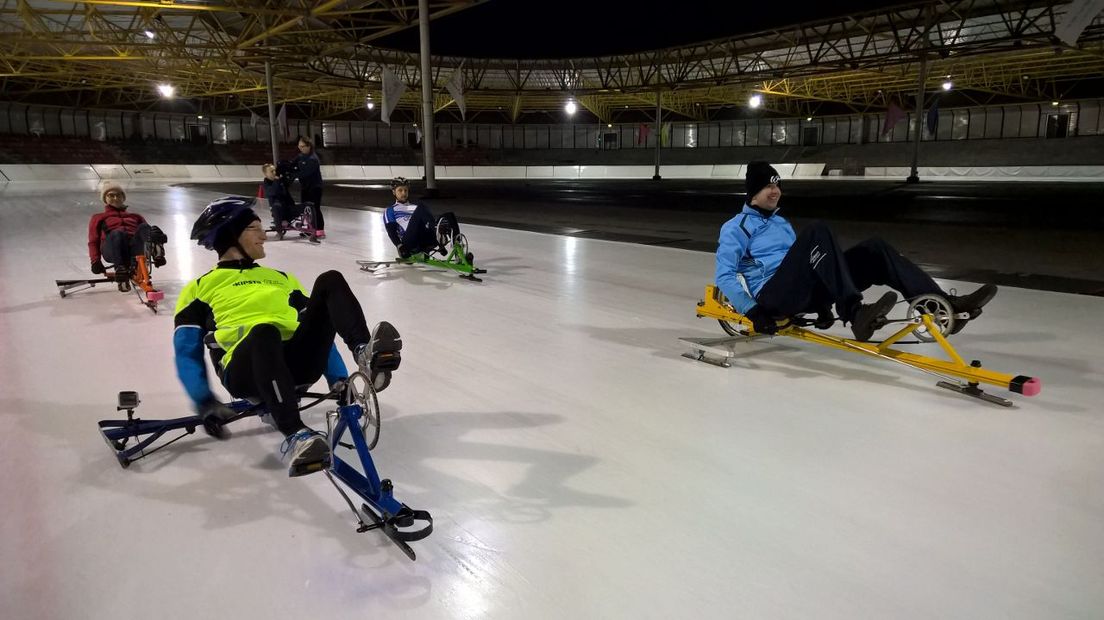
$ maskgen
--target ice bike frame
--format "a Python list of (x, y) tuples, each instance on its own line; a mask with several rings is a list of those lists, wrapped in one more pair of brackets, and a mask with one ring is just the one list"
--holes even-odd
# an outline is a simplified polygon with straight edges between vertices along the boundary
[[(998, 386), (1025, 396), (1036, 396), (1041, 390), (1041, 383), (1039, 379), (1022, 375), (1015, 376), (984, 369), (978, 359), (967, 363), (947, 340), (939, 326), (929, 313), (921, 313), (904, 321), (889, 321), (903, 323), (899, 330), (881, 342), (862, 342), (805, 329), (812, 322), (792, 321), (779, 328), (777, 335), (791, 337), (818, 344), (895, 362), (940, 377), (937, 386), (1003, 406), (1012, 406), (1012, 401), (983, 392), (978, 385), (982, 383)], [(704, 299), (697, 303), (696, 316), (718, 319), (727, 332), (732, 333), (734, 326), (738, 327), (746, 339), (757, 337), (751, 321), (733, 309), (715, 285), (706, 286)], [(903, 351), (893, 347), (911, 334), (920, 340), (936, 342), (947, 356), (945, 360)], [(682, 339), (694, 349), (686, 357), (727, 367), (731, 355), (722, 352), (723, 359), (718, 362), (707, 355), (718, 351), (708, 343), (694, 339)]]
[(465, 237), (461, 233), (454, 240), (447, 256), (442, 259), (433, 258), (427, 253), (423, 252), (414, 254), (406, 258), (399, 258), (389, 261), (356, 261), (363, 272), (375, 273), (382, 269), (394, 266), (423, 264), (432, 267), (458, 272), (461, 278), (477, 282), (483, 282), (477, 275), (486, 273), (486, 269), (479, 269), (474, 266), (474, 257), (470, 251)]
[(65, 298), (69, 294), (92, 288), (101, 283), (115, 283), (119, 285), (119, 290), (123, 292), (133, 290), (141, 303), (157, 314), (157, 303), (164, 298), (164, 293), (153, 287), (151, 275), (151, 261), (148, 254), (142, 254), (135, 257), (131, 267), (131, 276), (129, 281), (117, 282), (114, 271), (107, 271), (99, 278), (67, 280), (55, 280), (60, 297)]
[[(429, 511), (412, 509), (393, 497), (393, 483), (388, 479), (380, 479), (370, 452), (378, 440), (380, 427), (378, 402), (370, 381), (360, 372), (349, 377), (343, 392), (336, 390), (325, 394), (301, 392), (300, 398), (315, 398), (313, 402), (301, 407), (301, 411), (327, 400), (338, 400), (337, 409), (327, 413), (328, 439), (331, 450), (331, 461), (328, 466), (320, 465), (313, 471), (322, 470), (352, 510), (357, 520), (357, 533), (380, 529), (411, 561), (416, 559), (415, 552), (407, 543), (426, 538), (432, 532), (433, 521)], [(142, 420), (133, 416), (140, 401), (136, 392), (120, 392), (117, 411), (127, 411), (127, 418), (99, 421), (99, 430), (123, 469), (201, 428), (214, 437), (226, 437), (224, 426), (241, 419), (267, 413), (263, 405), (246, 400), (236, 400), (227, 405), (237, 413), (234, 417), (222, 422), (196, 415), (164, 420)], [(338, 447), (353, 451), (363, 470), (363, 474), (352, 464), (340, 456)], [(364, 500), (359, 511), (345, 489), (351, 491)], [(173, 431), (181, 431), (179, 435), (155, 447), (159, 439)], [(342, 439), (347, 432), (351, 439), (351, 445)], [(354, 389), (355, 381), (365, 386), (359, 390)]]
[(283, 240), (288, 232), (297, 232), (299, 236), (305, 238), (310, 242), (316, 244), (322, 243), (317, 236), (317, 230), (314, 225), (314, 208), (313, 203), (307, 202), (304, 205), (301, 213), (289, 221), (288, 227), (284, 228), (279, 227), (277, 222), (274, 221), (273, 225), (266, 229), (266, 233), (271, 232), (276, 233), (279, 240)]

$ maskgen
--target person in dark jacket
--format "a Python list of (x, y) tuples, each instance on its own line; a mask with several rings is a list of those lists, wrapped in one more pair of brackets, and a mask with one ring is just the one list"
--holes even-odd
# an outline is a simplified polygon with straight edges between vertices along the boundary
[(998, 287), (988, 283), (966, 296), (949, 295), (925, 272), (880, 238), (868, 239), (845, 251), (841, 250), (831, 230), (822, 223), (813, 223), (798, 235), (784, 218), (778, 215), (782, 181), (777, 171), (766, 162), (750, 162), (746, 172), (746, 203), (740, 213), (722, 225), (715, 265), (715, 282), (736, 310), (751, 320), (757, 333), (772, 334), (777, 331), (777, 320), (808, 312), (818, 314), (817, 327), (829, 327), (834, 320), (830, 309), (834, 303), (839, 319), (850, 323), (856, 340), (868, 341), (897, 301), (897, 294), (889, 291), (873, 304), (862, 304), (862, 292), (874, 285), (887, 285), (909, 299), (925, 294), (937, 294), (946, 298), (956, 313), (969, 313), (973, 318), (995, 295)]
[(289, 223), (298, 216), (300, 212), (291, 195), (284, 180), (278, 176), (277, 167), (269, 162), (262, 166), (264, 177), (262, 181), (262, 189), (271, 211), (274, 230), (285, 230), (289, 227)]
[(299, 154), (294, 161), (295, 174), (300, 184), (301, 198), (300, 203), (311, 203), (315, 219), (314, 223), (317, 238), (325, 238), (324, 225), (324, 220), (321, 203), (323, 184), (320, 168), (320, 160), (314, 149), (313, 141), (306, 137), (300, 137), (298, 143)]
[(135, 256), (145, 253), (148, 243), (155, 267), (165, 265), (163, 245), (168, 239), (160, 229), (149, 225), (143, 216), (127, 210), (125, 191), (117, 181), (106, 181), (101, 188), (101, 199), (104, 204), (104, 210), (91, 216), (88, 227), (88, 249), (92, 274), (103, 274), (106, 270), (103, 260), (114, 264), (116, 279), (122, 282), (128, 281)]

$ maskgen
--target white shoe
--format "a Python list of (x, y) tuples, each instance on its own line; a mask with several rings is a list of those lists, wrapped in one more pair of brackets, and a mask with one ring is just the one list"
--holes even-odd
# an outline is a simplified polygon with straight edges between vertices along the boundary
[(281, 457), (288, 465), (288, 477), (295, 477), (309, 474), (329, 468), (331, 464), (330, 447), (324, 435), (307, 427), (303, 427), (298, 431), (285, 439), (281, 446)]

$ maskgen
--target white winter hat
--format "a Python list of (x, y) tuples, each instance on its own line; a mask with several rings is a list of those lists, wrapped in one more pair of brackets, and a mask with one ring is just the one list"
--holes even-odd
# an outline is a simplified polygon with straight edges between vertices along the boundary
[(114, 190), (123, 193), (125, 197), (125, 191), (117, 181), (111, 180), (106, 180), (101, 185), (100, 189), (101, 197), (101, 201), (106, 204), (106, 194), (110, 191)]

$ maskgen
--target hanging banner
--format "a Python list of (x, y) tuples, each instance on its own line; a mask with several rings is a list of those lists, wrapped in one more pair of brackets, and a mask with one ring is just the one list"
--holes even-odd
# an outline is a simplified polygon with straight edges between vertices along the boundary
[(390, 117), (392, 112), (407, 89), (407, 85), (400, 80), (394, 73), (384, 66), (381, 70), (382, 94), (383, 99), (381, 113), (381, 120), (389, 125), (391, 124)]
[(1057, 38), (1068, 45), (1074, 46), (1084, 30), (1104, 9), (1104, 0), (1074, 0), (1065, 7), (1065, 13), (1056, 27), (1054, 33)]
[(894, 127), (901, 121), (905, 119), (907, 115), (905, 111), (894, 103), (890, 103), (887, 111), (884, 125), (882, 129), (882, 135), (885, 135), (891, 132)]
[(466, 103), (464, 97), (462, 64), (454, 72), (445, 86), (448, 92), (453, 98), (461, 112), (462, 119), (466, 119)]
[(286, 140), (287, 138), (287, 116), (286, 103), (284, 103), (279, 112), (276, 119), (280, 137)]

